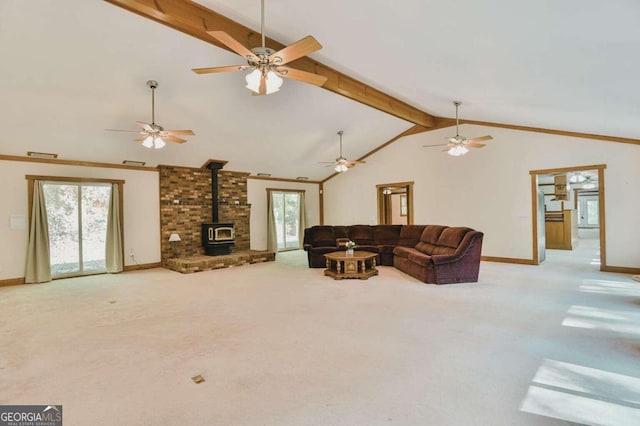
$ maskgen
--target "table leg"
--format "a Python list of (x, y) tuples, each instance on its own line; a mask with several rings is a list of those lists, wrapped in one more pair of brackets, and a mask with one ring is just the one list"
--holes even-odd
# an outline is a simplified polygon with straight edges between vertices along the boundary
[(337, 273), (340, 274), (341, 272), (341, 261), (336, 261)]

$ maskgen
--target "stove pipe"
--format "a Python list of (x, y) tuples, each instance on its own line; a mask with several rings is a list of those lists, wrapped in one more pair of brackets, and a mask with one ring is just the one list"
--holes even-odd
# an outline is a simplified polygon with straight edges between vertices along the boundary
[(222, 169), (225, 163), (217, 162), (210, 162), (206, 167), (211, 170), (212, 183), (211, 193), (212, 191), (212, 223), (219, 223), (218, 198), (218, 170)]

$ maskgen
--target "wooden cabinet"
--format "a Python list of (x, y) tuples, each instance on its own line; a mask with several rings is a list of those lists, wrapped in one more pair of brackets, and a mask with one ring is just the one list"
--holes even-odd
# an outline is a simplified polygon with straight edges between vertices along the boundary
[(561, 211), (551, 211), (545, 213), (545, 227), (546, 249), (555, 249), (572, 250), (572, 217), (576, 215), (574, 210), (563, 210)]
[(564, 201), (568, 200), (569, 190), (569, 185), (566, 173), (554, 177), (554, 189), (555, 199), (558, 201)]

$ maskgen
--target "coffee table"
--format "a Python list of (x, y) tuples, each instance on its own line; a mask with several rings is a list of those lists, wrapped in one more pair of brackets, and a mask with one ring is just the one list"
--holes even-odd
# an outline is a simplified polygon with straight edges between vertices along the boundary
[(342, 279), (367, 279), (372, 276), (379, 274), (376, 268), (376, 260), (377, 254), (364, 251), (355, 251), (351, 256), (345, 251), (336, 251), (324, 255), (326, 262), (326, 268), (324, 272), (324, 276), (330, 276), (337, 280)]

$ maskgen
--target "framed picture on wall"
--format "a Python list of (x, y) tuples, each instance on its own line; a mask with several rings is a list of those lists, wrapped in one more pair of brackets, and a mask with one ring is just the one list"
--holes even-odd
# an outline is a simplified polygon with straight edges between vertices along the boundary
[(407, 195), (405, 194), (401, 194), (400, 197), (400, 216), (407, 216)]

